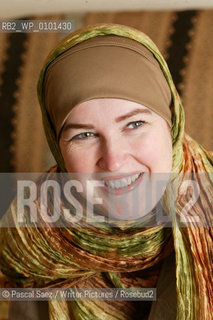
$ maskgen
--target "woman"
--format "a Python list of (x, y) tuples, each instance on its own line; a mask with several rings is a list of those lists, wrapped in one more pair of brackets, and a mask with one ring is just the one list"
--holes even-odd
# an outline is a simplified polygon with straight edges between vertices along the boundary
[[(118, 301), (49, 301), (49, 319), (212, 319), (212, 243), (211, 190), (212, 155), (200, 146), (184, 133), (184, 111), (165, 61), (152, 41), (142, 33), (129, 27), (109, 24), (100, 24), (79, 30), (69, 36), (58, 45), (48, 57), (40, 76), (38, 90), (46, 136), (57, 165), (51, 172), (75, 172), (83, 185), (87, 182), (88, 177), (99, 181), (102, 187), (99, 195), (110, 196), (104, 203), (104, 209), (108, 199), (113, 200), (113, 210), (105, 209), (103, 216), (112, 218), (114, 222), (106, 227), (98, 223), (91, 224), (84, 220), (82, 225), (65, 226), (65, 228), (46, 228), (4, 229), (1, 234), (2, 247), (0, 255), (2, 269), (18, 286), (96, 288), (157, 287), (157, 301), (152, 303), (148, 302)], [(172, 222), (172, 229), (168, 228), (167, 221), (144, 227), (144, 223), (153, 219), (157, 214), (157, 204), (161, 193), (151, 204), (145, 195), (147, 184), (153, 192), (155, 174), (177, 173), (169, 177), (178, 192), (175, 207), (172, 203), (173, 189), (168, 187), (168, 174), (166, 180), (167, 189), (163, 188), (162, 207)], [(193, 177), (199, 185), (202, 195), (190, 208), (190, 214), (185, 209), (190, 198), (188, 192), (193, 172), (200, 175)], [(131, 196), (135, 193), (140, 195), (135, 211)], [(26, 244), (26, 239), (33, 239), (33, 246), (29, 248)], [(182, 217), (189, 223), (183, 226), (180, 222)], [(87, 215), (85, 204), (82, 199), (83, 208)], [(10, 239), (10, 247), (6, 241), (2, 239)], [(124, 206), (120, 205), (122, 201), (126, 201)], [(199, 227), (195, 219), (199, 220)], [(66, 208), (65, 202), (61, 205)]]

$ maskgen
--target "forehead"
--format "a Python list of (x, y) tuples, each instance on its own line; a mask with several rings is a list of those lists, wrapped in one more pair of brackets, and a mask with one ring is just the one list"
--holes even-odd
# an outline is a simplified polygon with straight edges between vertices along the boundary
[(72, 120), (79, 120), (102, 118), (104, 121), (105, 117), (110, 118), (115, 118), (124, 115), (128, 113), (143, 113), (149, 115), (155, 114), (147, 107), (136, 102), (122, 99), (114, 98), (101, 98), (97, 99), (92, 99), (81, 103), (74, 107), (67, 118), (65, 123)]

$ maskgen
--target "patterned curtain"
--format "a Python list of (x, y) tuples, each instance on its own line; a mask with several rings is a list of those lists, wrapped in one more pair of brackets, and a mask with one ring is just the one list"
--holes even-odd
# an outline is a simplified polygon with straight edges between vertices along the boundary
[[(41, 115), (37, 97), (37, 84), (39, 73), (45, 58), (49, 52), (64, 35), (57, 33), (0, 33), (0, 134), (1, 139), (0, 148), (1, 157), (0, 162), (0, 172), (35, 172), (39, 172), (48, 168), (54, 161), (49, 151), (45, 138), (42, 126)], [(39, 20), (59, 20), (65, 18), (58, 15), (56, 16), (49, 16), (35, 17)], [(33, 16), (29, 19), (36, 19)]]

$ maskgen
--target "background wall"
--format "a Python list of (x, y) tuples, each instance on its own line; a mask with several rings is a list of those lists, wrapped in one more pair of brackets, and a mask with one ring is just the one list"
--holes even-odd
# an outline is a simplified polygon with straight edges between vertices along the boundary
[(51, 14), (67, 14), (67, 12), (81, 12), (114, 11), (123, 11), (154, 10), (179, 10), (213, 8), (213, 4), (212, 0), (70, 0), (22, 0), (8, 0), (6, 1), (2, 1), (1, 5), (0, 16), (2, 18), (7, 18), (20, 17), (32, 15)]

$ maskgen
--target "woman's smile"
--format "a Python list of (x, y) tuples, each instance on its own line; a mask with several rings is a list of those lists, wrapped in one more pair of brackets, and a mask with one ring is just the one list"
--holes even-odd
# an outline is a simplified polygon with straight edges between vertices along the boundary
[(107, 177), (103, 179), (103, 184), (105, 191), (115, 194), (119, 195), (125, 193), (132, 191), (141, 181), (144, 173), (136, 173), (138, 174), (128, 175), (124, 176), (119, 178), (120, 177)]

